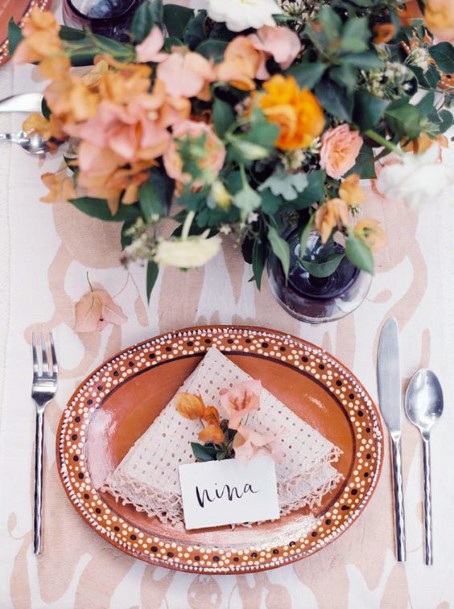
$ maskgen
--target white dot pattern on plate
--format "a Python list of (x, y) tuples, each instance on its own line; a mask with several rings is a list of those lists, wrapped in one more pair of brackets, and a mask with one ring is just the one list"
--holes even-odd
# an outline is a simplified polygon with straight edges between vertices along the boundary
[[(209, 573), (242, 573), (273, 568), (309, 556), (335, 539), (354, 522), (364, 508), (376, 486), (382, 462), (383, 441), (380, 421), (376, 409), (366, 391), (353, 375), (331, 356), (323, 350), (300, 339), (270, 330), (255, 328), (217, 326), (183, 330), (163, 335), (127, 349), (107, 362), (92, 374), (75, 392), (62, 415), (58, 436), (59, 473), (68, 496), (85, 520), (101, 535), (123, 551), (153, 564), (170, 567), (185, 571)], [(336, 398), (348, 417), (354, 433), (357, 449), (352, 468), (340, 494), (311, 530), (294, 528), (291, 539), (273, 539), (264, 544), (241, 549), (232, 546), (206, 547), (201, 544), (163, 540), (130, 524), (121, 516), (113, 513), (93, 486), (83, 457), (87, 428), (91, 417), (107, 395), (119, 385), (131, 379), (133, 375), (171, 359), (187, 355), (203, 354), (212, 344), (225, 353), (248, 353), (286, 363), (312, 377), (324, 374), (323, 384)]]

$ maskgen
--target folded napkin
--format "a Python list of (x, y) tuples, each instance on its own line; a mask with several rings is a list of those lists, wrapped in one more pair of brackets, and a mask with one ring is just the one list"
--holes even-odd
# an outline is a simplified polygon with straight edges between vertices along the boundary
[[(183, 514), (178, 465), (195, 461), (190, 445), (191, 441), (198, 441), (198, 434), (203, 427), (200, 421), (182, 418), (175, 408), (176, 395), (163, 410), (144, 434), (135, 443), (121, 462), (102, 484), (101, 490), (110, 492), (117, 500), (134, 505), (138, 511), (143, 511), (165, 523), (178, 524), (183, 522)], [(269, 434), (280, 439), (283, 457), (276, 465), (280, 511), (281, 516), (305, 506), (313, 507), (320, 504), (322, 497), (338, 483), (341, 475), (331, 464), (337, 460), (342, 451), (302, 420), (264, 388), (261, 393), (259, 410), (248, 413), (247, 426), (260, 433)], [(186, 380), (177, 393), (183, 391), (201, 395), (206, 405), (215, 405), (222, 412), (219, 403), (219, 391), (252, 378), (212, 346), (194, 371)]]

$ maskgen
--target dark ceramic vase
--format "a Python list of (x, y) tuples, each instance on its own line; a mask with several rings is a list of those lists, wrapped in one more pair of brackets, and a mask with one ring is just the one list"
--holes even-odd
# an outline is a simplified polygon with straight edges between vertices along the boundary
[(136, 10), (143, 0), (63, 0), (63, 20), (66, 25), (79, 29), (84, 29), (88, 28), (94, 33), (121, 41), (128, 41), (132, 19)]
[[(290, 267), (287, 281), (281, 265), (275, 254), (271, 254), (268, 263), (268, 276), (272, 293), (280, 305), (292, 316), (301, 321), (312, 323), (322, 323), (338, 320), (354, 311), (363, 301), (366, 297), (373, 277), (368, 273), (361, 271), (352, 265), (345, 255), (336, 270), (326, 277), (316, 277), (310, 274), (301, 263), (300, 252), (300, 241), (296, 229), (283, 235), (290, 247)], [(318, 234), (314, 232), (309, 236), (304, 258), (323, 262), (326, 247), (322, 243)], [(330, 245), (332, 254), (342, 254), (344, 250), (343, 246), (339, 244)]]

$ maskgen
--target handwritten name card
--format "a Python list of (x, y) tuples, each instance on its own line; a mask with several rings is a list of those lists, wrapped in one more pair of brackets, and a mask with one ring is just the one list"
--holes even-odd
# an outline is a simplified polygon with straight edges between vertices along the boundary
[(179, 470), (180, 482), (182, 493), (185, 525), (187, 530), (205, 528), (224, 525), (270, 520), (279, 518), (279, 511), (275, 465), (272, 457), (262, 456), (246, 462), (240, 462), (235, 459), (180, 465)]

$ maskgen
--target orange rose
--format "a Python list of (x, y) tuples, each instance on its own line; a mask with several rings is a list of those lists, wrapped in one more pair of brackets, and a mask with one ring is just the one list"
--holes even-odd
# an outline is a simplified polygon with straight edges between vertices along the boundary
[(268, 120), (280, 127), (280, 133), (275, 145), (280, 149), (289, 151), (309, 147), (314, 139), (322, 133), (325, 122), (323, 111), (316, 97), (308, 90), (299, 88), (295, 79), (290, 76), (285, 77), (277, 74), (263, 84), (265, 92), (259, 95), (257, 104), (263, 111)]
[(326, 171), (327, 175), (335, 179), (339, 179), (354, 166), (358, 155), (363, 144), (363, 140), (358, 131), (352, 131), (347, 124), (343, 124), (333, 129), (330, 129), (323, 135), (320, 153), (320, 166)]
[(349, 224), (348, 205), (341, 198), (334, 198), (324, 203), (315, 213), (314, 222), (315, 227), (320, 233), (322, 242), (326, 243), (330, 237), (332, 232), (336, 228), (341, 228)]

